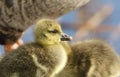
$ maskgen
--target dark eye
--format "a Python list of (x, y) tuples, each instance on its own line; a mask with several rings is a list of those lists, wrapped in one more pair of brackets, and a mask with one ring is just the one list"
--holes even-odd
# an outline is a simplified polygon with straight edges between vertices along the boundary
[(58, 33), (58, 30), (54, 29), (54, 30), (48, 32), (53, 33)]

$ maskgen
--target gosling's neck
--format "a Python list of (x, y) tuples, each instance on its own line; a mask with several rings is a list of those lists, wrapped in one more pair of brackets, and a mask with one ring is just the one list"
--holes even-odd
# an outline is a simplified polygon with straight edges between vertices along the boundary
[(43, 41), (42, 42), (38, 41), (40, 42), (36, 41), (36, 43), (44, 47), (48, 47), (61, 45), (61, 43), (60, 42), (52, 43), (48, 42), (50, 43)]

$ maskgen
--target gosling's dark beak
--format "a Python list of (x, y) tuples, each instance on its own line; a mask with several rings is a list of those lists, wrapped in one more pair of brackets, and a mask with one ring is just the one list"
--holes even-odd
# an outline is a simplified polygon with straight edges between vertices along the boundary
[(72, 39), (72, 37), (64, 33), (63, 32), (61, 39), (61, 41), (71, 41)]

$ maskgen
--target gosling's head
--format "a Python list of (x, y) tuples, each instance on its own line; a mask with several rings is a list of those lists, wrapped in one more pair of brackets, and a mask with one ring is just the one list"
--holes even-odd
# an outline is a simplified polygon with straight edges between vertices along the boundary
[(55, 21), (50, 19), (41, 19), (43, 20), (39, 20), (35, 25), (34, 36), (35, 34), (35, 40), (36, 42), (41, 44), (44, 45), (57, 44), (62, 41), (70, 41), (72, 38), (64, 33), (63, 33), (61, 28), (59, 24)]

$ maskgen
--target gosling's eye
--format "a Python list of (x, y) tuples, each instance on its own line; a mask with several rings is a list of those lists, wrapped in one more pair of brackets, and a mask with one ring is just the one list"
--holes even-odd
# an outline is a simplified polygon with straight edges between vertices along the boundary
[(58, 33), (58, 30), (55, 29), (53, 30), (47, 32), (54, 33)]

